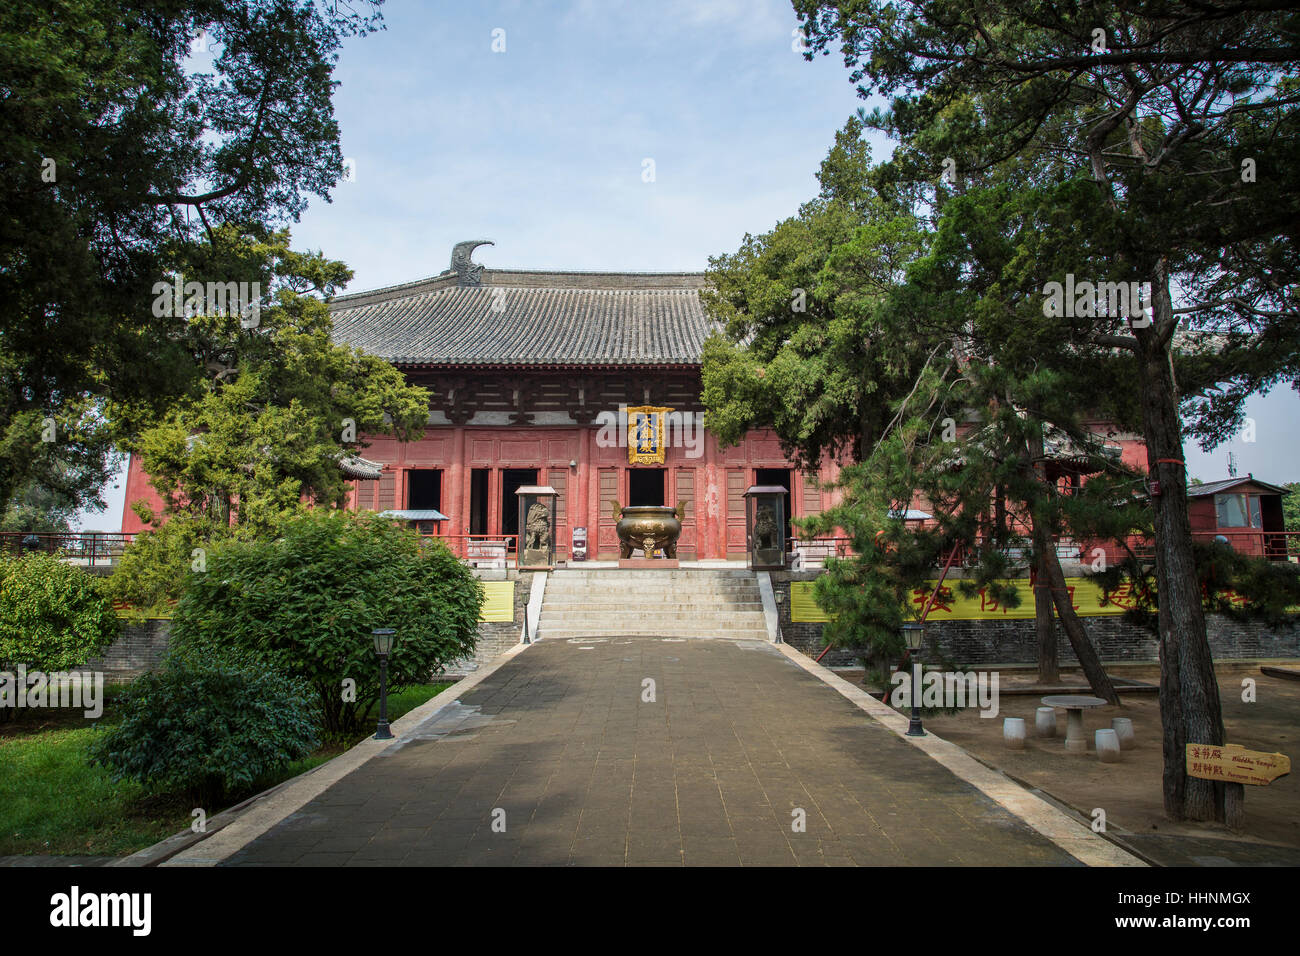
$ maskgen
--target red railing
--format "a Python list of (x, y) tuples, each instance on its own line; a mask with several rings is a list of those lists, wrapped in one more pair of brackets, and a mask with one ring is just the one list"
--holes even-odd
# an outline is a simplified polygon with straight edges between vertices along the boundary
[(787, 539), (787, 548), (793, 559), (798, 557), (800, 568), (815, 569), (823, 567), (826, 557), (844, 558), (853, 554), (850, 537), (836, 536), (814, 537), (801, 537), (797, 536)]
[(12, 555), (34, 552), (57, 554), (69, 562), (89, 566), (110, 566), (116, 563), (126, 546), (134, 537), (133, 533), (110, 532), (84, 532), (62, 533), (0, 532), (0, 552)]
[(1193, 535), (1197, 540), (1212, 541), (1221, 538), (1236, 551), (1248, 555), (1265, 557), (1270, 560), (1287, 560), (1293, 557), (1300, 557), (1300, 531), (1268, 531), (1260, 529), (1234, 529), (1213, 531), (1194, 531)]
[(491, 568), (517, 567), (517, 553), (518, 535), (456, 535), (422, 534), (422, 538), (439, 540), (449, 548), (456, 557), (476, 567)]
[[(1300, 531), (1265, 531), (1258, 528), (1226, 531), (1193, 531), (1193, 537), (1203, 542), (1221, 537), (1239, 553), (1277, 560), (1300, 558)], [(1110, 567), (1122, 563), (1132, 551), (1140, 560), (1151, 561), (1154, 553), (1154, 544), (1150, 539), (1134, 536), (1126, 540), (1127, 549), (1115, 541), (1094, 541), (1066, 538), (1057, 540), (1057, 554), (1062, 561), (1091, 566), (1103, 559), (1101, 567)], [(792, 538), (787, 542), (791, 555), (802, 554), (804, 566), (815, 569), (823, 566), (826, 557), (845, 557), (854, 554), (849, 537)], [(1029, 543), (991, 545), (982, 539), (972, 544), (958, 545), (953, 567), (970, 567), (978, 561), (981, 549), (987, 546), (996, 546), (1012, 564), (1028, 564)]]

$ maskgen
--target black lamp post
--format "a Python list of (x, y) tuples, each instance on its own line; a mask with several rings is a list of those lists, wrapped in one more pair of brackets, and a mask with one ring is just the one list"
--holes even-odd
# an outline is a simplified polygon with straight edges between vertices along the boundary
[(911, 691), (911, 702), (912, 710), (910, 722), (906, 734), (910, 736), (924, 736), (920, 713), (920, 689), (925, 625), (921, 622), (905, 622), (902, 626), (903, 635), (909, 651), (909, 659), (912, 668)]
[(381, 628), (372, 630), (372, 634), (375, 650), (380, 662), (380, 709), (377, 730), (374, 739), (385, 740), (393, 738), (387, 717), (387, 674), (388, 658), (392, 650), (395, 639), (395, 630), (390, 628)]

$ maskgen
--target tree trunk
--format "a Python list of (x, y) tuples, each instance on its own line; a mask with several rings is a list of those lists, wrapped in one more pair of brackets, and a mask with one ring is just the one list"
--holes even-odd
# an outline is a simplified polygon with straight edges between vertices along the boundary
[(1159, 484), (1159, 493), (1152, 492), (1155, 527), (1159, 646), (1161, 675), (1159, 696), (1163, 730), (1163, 792), (1166, 815), (1175, 820), (1216, 820), (1237, 823), (1241, 804), (1234, 793), (1232, 820), (1225, 817), (1225, 785), (1187, 776), (1185, 755), (1187, 743), (1224, 744), (1225, 738), (1218, 687), (1208, 642), (1201, 595), (1195, 570), (1187, 508), (1186, 473), (1176, 390), (1169, 352), (1160, 330), (1171, 328), (1174, 321), (1166, 264), (1162, 261), (1156, 268), (1152, 289), (1153, 320), (1148, 328), (1136, 328), (1139, 384), (1150, 480)]
[(1059, 618), (1081, 667), (1094, 694), (1112, 704), (1120, 704), (1118, 696), (1083, 625), (1074, 610), (1053, 541), (1036, 515), (1031, 523), (1035, 550), (1046, 573), (1046, 581)]
[(1036, 569), (1033, 584), (1037, 646), (1038, 679), (1041, 684), (1059, 683), (1059, 658), (1050, 587), (1043, 559), (1040, 557), (1036, 563)]

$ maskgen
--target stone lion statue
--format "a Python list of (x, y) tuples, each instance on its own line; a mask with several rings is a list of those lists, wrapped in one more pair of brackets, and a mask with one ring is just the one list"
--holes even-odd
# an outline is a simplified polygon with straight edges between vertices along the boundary
[(763, 550), (775, 548), (777, 541), (777, 528), (773, 511), (771, 507), (760, 507), (757, 513), (753, 531), (756, 549)]
[(549, 522), (549, 509), (543, 502), (535, 502), (529, 509), (526, 517), (525, 532), (525, 550), (549, 550), (550, 527)]

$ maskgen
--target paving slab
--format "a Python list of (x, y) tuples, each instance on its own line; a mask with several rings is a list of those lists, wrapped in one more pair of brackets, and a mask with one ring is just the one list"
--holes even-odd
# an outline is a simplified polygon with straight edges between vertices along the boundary
[(281, 865), (1080, 865), (1080, 860), (979, 787), (969, 783), (774, 646), (754, 642), (688, 641), (633, 636), (590, 645), (543, 641), (509, 660), (494, 673), (222, 862), (232, 866)]

